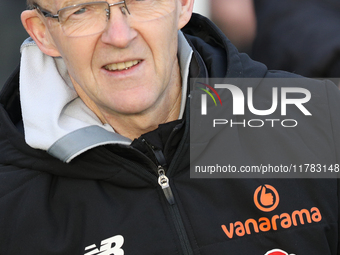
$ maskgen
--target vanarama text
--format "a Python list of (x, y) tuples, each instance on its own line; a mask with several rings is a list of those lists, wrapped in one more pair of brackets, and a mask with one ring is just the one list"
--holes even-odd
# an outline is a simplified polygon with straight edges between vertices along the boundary
[(253, 233), (266, 232), (272, 230), (278, 230), (278, 225), (285, 229), (287, 229), (293, 226), (303, 225), (307, 223), (313, 223), (320, 222), (322, 219), (321, 213), (317, 207), (313, 207), (310, 211), (306, 209), (298, 210), (294, 211), (291, 215), (287, 213), (283, 213), (279, 215), (274, 215), (270, 219), (266, 217), (262, 217), (257, 220), (251, 218), (245, 221), (244, 223), (240, 221), (236, 221), (235, 223), (230, 223), (229, 226), (221, 225), (222, 229), (228, 238), (232, 239), (235, 234), (240, 237), (244, 236), (245, 234), (249, 235)]

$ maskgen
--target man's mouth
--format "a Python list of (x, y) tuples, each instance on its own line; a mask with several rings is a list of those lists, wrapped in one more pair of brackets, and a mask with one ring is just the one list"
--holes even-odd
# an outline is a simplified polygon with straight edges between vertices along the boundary
[(132, 61), (123, 62), (117, 63), (109, 64), (105, 66), (104, 65), (104, 69), (111, 71), (119, 71), (126, 70), (136, 65), (142, 61), (140, 60), (134, 60)]

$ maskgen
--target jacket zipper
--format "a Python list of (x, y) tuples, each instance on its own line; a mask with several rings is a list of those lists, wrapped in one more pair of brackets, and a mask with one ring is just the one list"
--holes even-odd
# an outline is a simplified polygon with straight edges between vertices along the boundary
[(177, 205), (171, 188), (169, 179), (166, 175), (166, 171), (165, 168), (167, 164), (164, 156), (162, 151), (158, 149), (154, 149), (156, 148), (150, 144), (143, 138), (143, 141), (152, 151), (156, 159), (158, 165), (157, 169), (158, 179), (158, 183), (161, 187), (163, 191), (164, 195), (168, 202), (168, 207), (178, 235), (183, 254), (188, 255), (194, 255), (193, 251), (191, 247), (189, 239), (185, 229), (184, 224)]
[(174, 205), (175, 203), (174, 197), (170, 186), (169, 184), (169, 180), (167, 176), (165, 175), (165, 171), (162, 166), (158, 166), (158, 176), (159, 174), (158, 181), (159, 185), (161, 186), (165, 196), (170, 205)]

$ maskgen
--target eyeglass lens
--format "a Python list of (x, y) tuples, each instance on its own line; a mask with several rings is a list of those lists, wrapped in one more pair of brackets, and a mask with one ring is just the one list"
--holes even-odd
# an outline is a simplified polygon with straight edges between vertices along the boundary
[[(64, 32), (66, 36), (74, 37), (90, 35), (102, 32), (107, 26), (109, 4), (101, 1), (97, 2), (86, 3), (64, 8), (59, 11), (59, 19)], [(171, 0), (126, 0), (126, 6), (130, 12), (129, 18), (138, 21), (150, 21), (167, 15), (175, 9), (175, 1)], [(111, 16), (117, 14), (111, 10)], [(124, 4), (118, 6), (120, 8), (124, 8)], [(116, 6), (112, 6), (113, 9)]]

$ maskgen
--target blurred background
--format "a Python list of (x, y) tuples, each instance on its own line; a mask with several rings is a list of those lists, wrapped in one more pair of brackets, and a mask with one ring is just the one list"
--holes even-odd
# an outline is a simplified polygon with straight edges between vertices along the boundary
[(20, 45), (28, 36), (21, 24), (20, 15), (22, 11), (26, 9), (26, 0), (0, 0), (0, 39), (0, 89), (14, 69), (19, 63), (20, 59)]
[[(194, 11), (210, 18), (226, 35), (239, 50), (248, 54), (254, 59), (267, 65), (269, 69), (284, 70), (312, 78), (335, 77), (340, 77), (340, 0), (334, 0), (213, 0), (195, 0)], [(26, 7), (25, 0), (0, 0), (0, 34), (1, 38), (0, 43), (0, 89), (20, 60), (20, 45), (28, 36), (21, 24), (20, 14)]]

